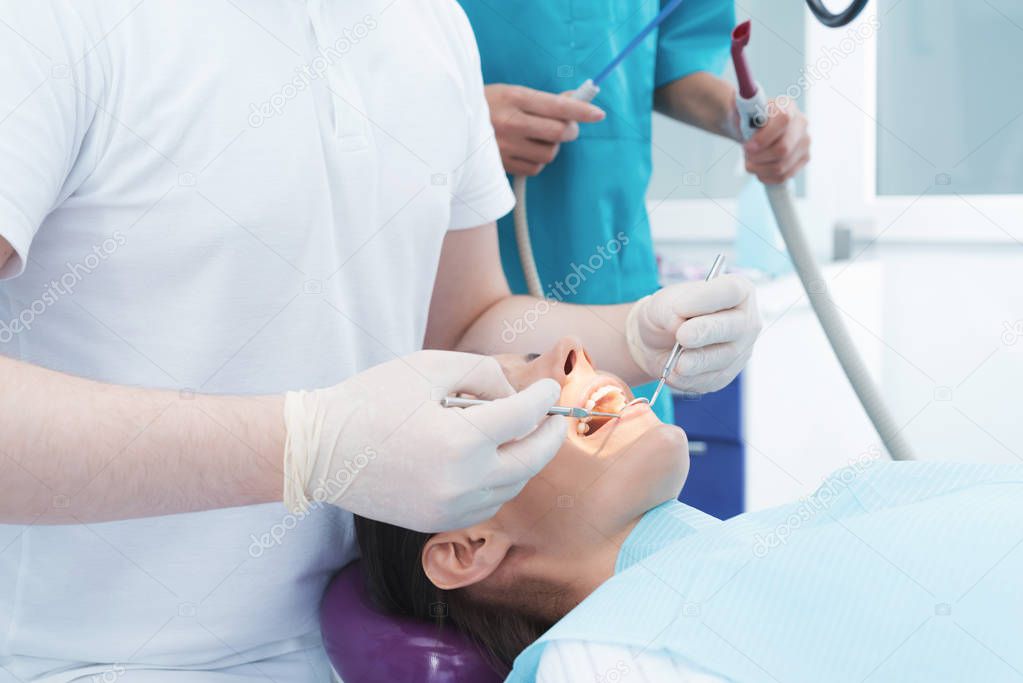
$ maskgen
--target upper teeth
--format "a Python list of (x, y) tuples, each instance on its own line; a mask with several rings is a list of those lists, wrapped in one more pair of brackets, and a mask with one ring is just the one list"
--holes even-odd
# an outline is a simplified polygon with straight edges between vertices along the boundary
[[(611, 394), (617, 394), (624, 400), (624, 392), (618, 387), (614, 385), (603, 385), (591, 393), (584, 407), (587, 411), (592, 411), (598, 401)], [(583, 418), (588, 421), (591, 418)]]

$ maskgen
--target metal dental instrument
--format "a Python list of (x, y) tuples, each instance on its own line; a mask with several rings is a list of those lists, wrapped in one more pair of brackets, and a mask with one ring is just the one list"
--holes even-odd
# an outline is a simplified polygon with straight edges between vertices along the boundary
[[(671, 373), (679, 359), (684, 349), (677, 341), (662, 370), (660, 378), (654, 392), (649, 400), (650, 405), (654, 403), (658, 397)], [(715, 278), (719, 274), (723, 267), (725, 260), (724, 254), (718, 254), (715, 259), (704, 281), (709, 281)]]
[[(560, 415), (577, 419), (593, 417), (598, 417), (617, 418), (620, 414), (591, 411), (582, 408), (559, 406), (554, 406), (547, 411), (547, 415)], [(444, 408), (457, 407), (462, 408), (486, 404), (491, 402), (487, 400), (471, 399), (449, 396), (441, 399), (440, 403)]]

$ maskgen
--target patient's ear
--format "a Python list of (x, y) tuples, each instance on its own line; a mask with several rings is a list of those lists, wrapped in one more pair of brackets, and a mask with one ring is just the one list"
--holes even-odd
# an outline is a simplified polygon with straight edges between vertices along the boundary
[(438, 589), (453, 590), (477, 583), (491, 575), (505, 558), (511, 546), (511, 539), (501, 531), (490, 526), (478, 525), (470, 528), (435, 534), (427, 541), (422, 554), (422, 564), (427, 577)]

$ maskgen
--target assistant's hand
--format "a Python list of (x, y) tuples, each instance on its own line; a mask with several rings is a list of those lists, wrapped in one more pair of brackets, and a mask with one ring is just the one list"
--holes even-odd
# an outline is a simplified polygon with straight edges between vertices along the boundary
[[(374, 367), (331, 388), (287, 393), (284, 412), (286, 432), (284, 502), (294, 512), (306, 510), (311, 501), (331, 503), (365, 517), (426, 533), (464, 527), (488, 519), (555, 455), (566, 435), (565, 418), (545, 416), (548, 409), (558, 401), (560, 386), (546, 378), (516, 393), (493, 358), (471, 354), (440, 351), (423, 351)], [(439, 399), (458, 392), (496, 401), (465, 409), (441, 407)]]
[(578, 138), (578, 122), (593, 123), (605, 119), (605, 112), (592, 104), (564, 96), (515, 85), (491, 84), (484, 89), (504, 168), (509, 174), (532, 176), (539, 174), (547, 164), (554, 160), (562, 143)]
[(755, 174), (764, 184), (781, 184), (794, 176), (809, 162), (811, 138), (808, 133), (808, 121), (806, 117), (791, 100), (772, 100), (768, 107), (768, 121), (764, 128), (757, 131), (744, 145), (747, 172)]
[(630, 352), (638, 366), (653, 377), (658, 378), (677, 340), (685, 349), (668, 380), (669, 385), (679, 390), (700, 393), (719, 390), (728, 384), (741, 370), (751, 355), (753, 346), (762, 326), (753, 286), (747, 279), (736, 275), (725, 275), (706, 282), (688, 282), (667, 287), (635, 303), (627, 318), (626, 334)]

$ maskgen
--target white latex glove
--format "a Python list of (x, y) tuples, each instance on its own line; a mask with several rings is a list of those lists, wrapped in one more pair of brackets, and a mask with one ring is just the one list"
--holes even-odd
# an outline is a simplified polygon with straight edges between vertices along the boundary
[[(503, 503), (509, 500), (556, 454), (566, 435), (566, 419), (545, 414), (561, 395), (556, 381), (546, 378), (516, 394), (495, 359), (473, 354), (438, 351), (424, 351), (373, 367), (331, 388), (286, 393), (284, 411), (286, 429), (284, 502), (292, 512), (306, 511), (311, 501), (331, 503), (362, 516), (419, 531), (434, 532), (463, 527), (489, 519)], [(496, 401), (466, 409), (441, 407), (439, 399), (461, 392)]]
[(667, 287), (636, 302), (628, 315), (626, 326), (626, 337), (631, 355), (638, 366), (654, 378), (658, 379), (676, 341), (685, 349), (668, 379), (668, 384), (678, 390), (696, 393), (705, 393), (723, 388), (740, 372), (748, 360), (762, 324), (752, 283), (738, 275), (725, 275), (706, 282), (688, 282)]

